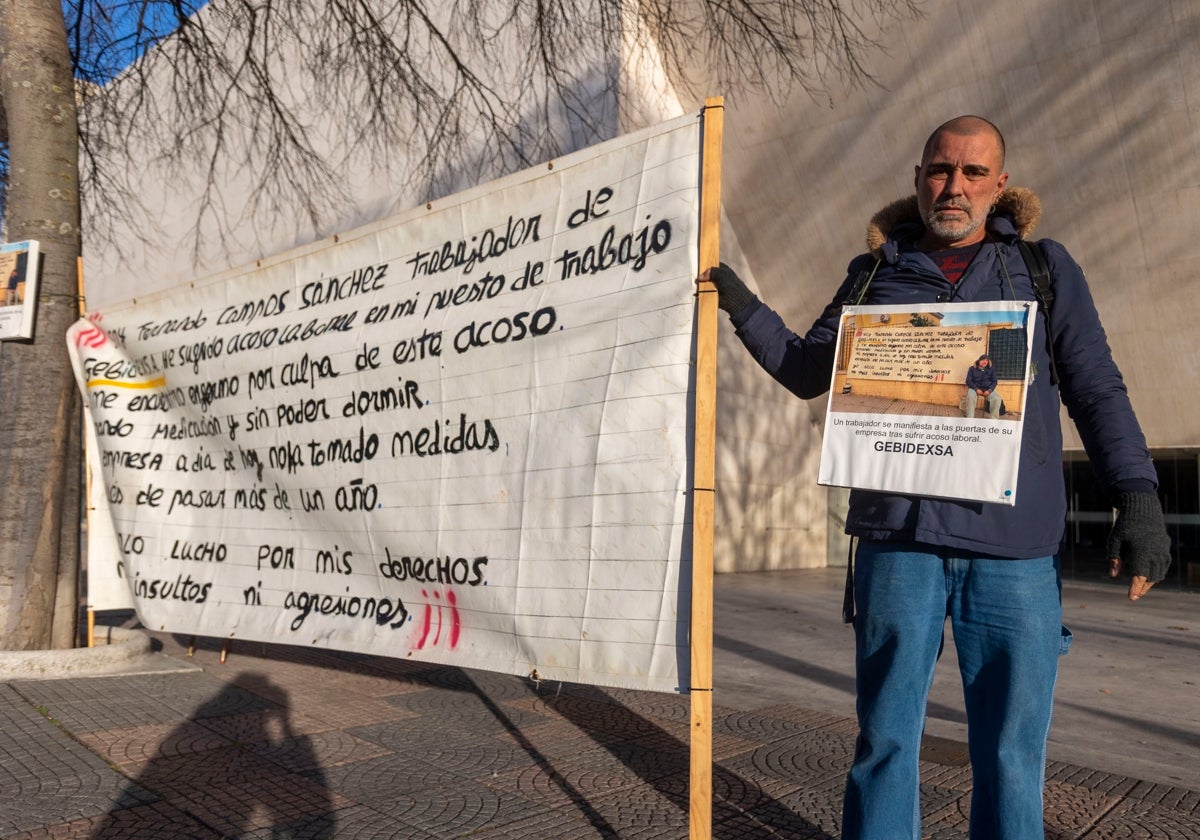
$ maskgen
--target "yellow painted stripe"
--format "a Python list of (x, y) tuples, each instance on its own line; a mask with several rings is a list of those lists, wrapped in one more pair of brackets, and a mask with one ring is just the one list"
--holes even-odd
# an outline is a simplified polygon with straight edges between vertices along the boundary
[(151, 380), (139, 381), (123, 381), (107, 379), (92, 379), (87, 382), (87, 388), (100, 387), (112, 387), (138, 389), (144, 389), (164, 387), (166, 383), (165, 375)]

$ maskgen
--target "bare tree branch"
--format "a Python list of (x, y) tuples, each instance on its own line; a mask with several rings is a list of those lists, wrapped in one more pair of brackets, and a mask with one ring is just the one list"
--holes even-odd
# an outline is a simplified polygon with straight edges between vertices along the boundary
[[(284, 206), (299, 210), (318, 235), (322, 221), (349, 202), (341, 175), (364, 162), (390, 180), (428, 195), (530, 165), (616, 133), (622, 37), (656, 46), (671, 78), (686, 81), (689, 69), (701, 64), (723, 90), (760, 89), (782, 98), (796, 85), (817, 97), (828, 97), (833, 80), (853, 86), (872, 83), (864, 57), (879, 46), (860, 25), (917, 14), (916, 0), (351, 0), (214, 0), (198, 12), (193, 0), (68, 0), (78, 75), (102, 83), (124, 52), (156, 48), (89, 96), (82, 118), (83, 187), (91, 224), (131, 224), (139, 214), (139, 188), (126, 174), (109, 170), (113, 148), (130, 143), (161, 151), (157, 163), (182, 178), (205, 176), (191, 233), (195, 246), (209, 235), (224, 236), (230, 219), (271, 219)], [(248, 187), (250, 198), (243, 208), (226, 208), (217, 187), (232, 176)], [(155, 219), (143, 217), (134, 227), (151, 230)]]

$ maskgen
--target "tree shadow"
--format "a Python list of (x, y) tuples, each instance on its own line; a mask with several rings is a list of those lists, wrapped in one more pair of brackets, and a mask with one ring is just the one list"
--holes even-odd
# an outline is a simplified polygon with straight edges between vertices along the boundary
[[(653, 720), (637, 712), (596, 686), (574, 685), (568, 690), (541, 698), (545, 704), (580, 730), (667, 800), (685, 816), (690, 814), (690, 745)], [(814, 840), (833, 840), (836, 836), (783, 802), (756, 781), (714, 762), (712, 769), (712, 817), (715, 836), (784, 836)], [(607, 814), (572, 785), (521, 732), (504, 711), (476, 685), (473, 692), (533, 760), (546, 772), (603, 838), (619, 838), (621, 825), (614, 825)], [(836, 776), (840, 793), (840, 771)]]

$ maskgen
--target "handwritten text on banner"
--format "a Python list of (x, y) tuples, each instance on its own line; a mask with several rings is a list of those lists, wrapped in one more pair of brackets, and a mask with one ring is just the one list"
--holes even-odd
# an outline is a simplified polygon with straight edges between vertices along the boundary
[(174, 632), (318, 645), (566, 680), (671, 691), (687, 685), (687, 568), (690, 357), (693, 331), (699, 128), (693, 116), (592, 149), (390, 220), (155, 298), (105, 310), (74, 326), (68, 338), (94, 427), (120, 562), (144, 624)]

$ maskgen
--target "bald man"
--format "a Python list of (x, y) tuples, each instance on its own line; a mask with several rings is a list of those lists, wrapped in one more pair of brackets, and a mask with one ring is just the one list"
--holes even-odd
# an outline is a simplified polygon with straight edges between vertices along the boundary
[[(856, 636), (857, 712), (860, 732), (845, 789), (842, 826), (844, 840), (920, 838), (918, 759), (928, 693), (949, 618), (962, 679), (974, 781), (969, 828), (972, 840), (1028, 840), (1041, 837), (1045, 753), (1059, 656), (1067, 650), (1071, 634), (1062, 626), (1058, 556), (1066, 515), (1059, 403), (1064, 401), (1118, 514), (1108, 546), (1112, 575), (1130, 571), (1129, 599), (1137, 600), (1165, 576), (1171, 559), (1154, 467), (1081, 270), (1061, 243), (1041, 240), (1056, 295), (1052, 314), (1035, 322), (1031, 370), (1036, 371), (1024, 405), (1017, 501), (1013, 506), (862, 490), (852, 490), (845, 532), (858, 539), (848, 596)], [(847, 303), (896, 306), (1036, 299), (1033, 283), (1017, 242), (1031, 233), (1041, 215), (1040, 201), (1029, 189), (1008, 187), (1003, 136), (993, 122), (968, 114), (948, 121), (930, 133), (914, 172), (915, 195), (882, 208), (869, 222), (866, 253), (855, 258), (832, 302), (803, 337), (792, 331), (724, 265), (706, 271), (743, 344), (772, 376), (802, 399), (820, 396), (830, 385), (841, 308)]]

